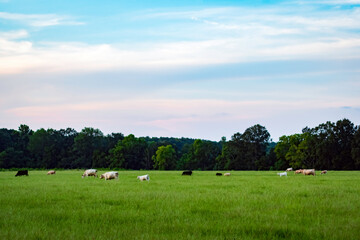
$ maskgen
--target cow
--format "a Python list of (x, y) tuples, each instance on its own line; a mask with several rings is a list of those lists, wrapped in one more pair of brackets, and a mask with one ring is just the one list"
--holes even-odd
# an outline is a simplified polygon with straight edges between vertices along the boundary
[(183, 171), (182, 175), (186, 175), (191, 176), (192, 175), (192, 171), (190, 170), (187, 170)]
[(97, 177), (97, 170), (95, 169), (87, 169), (86, 171), (85, 169), (84, 175), (83, 173), (82, 178), (86, 177), (91, 176)]
[(321, 170), (321, 175), (324, 174), (328, 173), (327, 172), (327, 170), (323, 170), (322, 172)]
[(298, 169), (300, 170), (296, 170), (294, 173), (294, 174), (298, 174), (303, 172), (303, 169)]
[(315, 174), (315, 169), (304, 169), (302, 173), (304, 174), (302, 175), (311, 175), (315, 176), (316, 172)]
[(49, 171), (48, 170), (47, 175), (54, 175), (56, 172), (53, 170)]
[(150, 178), (148, 174), (147, 175), (137, 176), (137, 180), (138, 179), (141, 181), (146, 181), (144, 180), (149, 181), (150, 179)]
[(23, 175), (30, 176), (28, 174), (28, 170), (21, 170), (17, 172), (15, 176), (15, 177), (18, 176), (25, 176)]
[(216, 176), (222, 176), (224, 174), (220, 173), (216, 173)]
[(224, 173), (224, 176), (230, 176), (232, 174), (228, 173)]
[(277, 173), (277, 175), (281, 176), (279, 177), (286, 176), (287, 176), (287, 172), (282, 172), (284, 173)]
[(100, 179), (103, 179), (104, 177), (105, 180), (118, 179), (119, 174), (117, 173), (119, 172), (115, 172), (111, 171), (113, 172), (107, 172), (103, 174), (101, 174)]
[(286, 171), (293, 171), (293, 168), (287, 168)]

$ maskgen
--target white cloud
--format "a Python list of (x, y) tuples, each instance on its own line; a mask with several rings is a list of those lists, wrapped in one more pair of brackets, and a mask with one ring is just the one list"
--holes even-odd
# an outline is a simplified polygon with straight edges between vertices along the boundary
[(34, 27), (44, 27), (58, 25), (81, 25), (85, 23), (74, 21), (69, 17), (67, 16), (62, 16), (54, 14), (22, 14), (16, 13), (0, 12), (0, 19), (10, 20), (14, 21), (18, 21), (23, 23)]
[(330, 0), (316, 1), (310, 0), (312, 1), (295, 1), (295, 3), (300, 4), (316, 4), (333, 5), (358, 5), (360, 4), (360, 0)]
[(29, 36), (28, 32), (25, 30), (16, 30), (18, 31), (1, 32), (0, 33), (0, 38), (5, 39), (12, 40), (25, 38)]

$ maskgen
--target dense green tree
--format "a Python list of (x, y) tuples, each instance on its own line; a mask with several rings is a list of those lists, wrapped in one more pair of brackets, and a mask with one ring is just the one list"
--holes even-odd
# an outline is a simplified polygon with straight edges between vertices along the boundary
[(181, 160), (183, 169), (191, 169), (212, 170), (215, 168), (216, 162), (216, 157), (220, 154), (221, 150), (221, 145), (218, 143), (204, 140), (196, 139), (189, 149), (188, 152), (183, 155)]
[(217, 163), (216, 168), (222, 168), (230, 170), (253, 170), (257, 169), (265, 163), (266, 159), (267, 150), (269, 143), (270, 139), (270, 135), (266, 129), (266, 128), (258, 124), (245, 130), (243, 134), (236, 133), (232, 136), (231, 140), (226, 143), (223, 147), (221, 155), (217, 159)]
[(357, 126), (355, 130), (354, 137), (352, 143), (352, 148), (351, 152), (354, 163), (356, 169), (360, 169), (360, 126)]
[(102, 132), (98, 129), (91, 128), (85, 127), (74, 139), (74, 152), (76, 156), (76, 160), (72, 163), (72, 167), (79, 168), (88, 168), (96, 166), (96, 155), (95, 150), (102, 148), (102, 140), (104, 136)]
[(118, 142), (116, 146), (110, 150), (111, 157), (110, 155), (110, 167), (112, 167), (137, 170), (146, 168), (146, 160), (145, 151), (147, 147), (147, 144), (144, 138), (136, 138), (133, 134), (129, 134), (131, 135), (126, 136), (123, 140)]
[(176, 159), (176, 154), (174, 149), (171, 144), (166, 146), (159, 146), (156, 152), (156, 155), (153, 156), (154, 164), (154, 169), (163, 170), (171, 170), (175, 169)]

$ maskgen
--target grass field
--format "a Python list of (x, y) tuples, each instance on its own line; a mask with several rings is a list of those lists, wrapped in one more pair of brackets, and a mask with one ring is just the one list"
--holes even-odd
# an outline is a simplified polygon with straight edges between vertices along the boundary
[[(194, 172), (193, 176), (182, 176), (180, 171), (120, 171), (118, 180), (105, 181), (93, 178), (81, 178), (83, 171), (59, 171), (54, 175), (46, 175), (46, 171), (30, 171), (29, 176), (14, 177), (16, 172), (0, 172), (0, 239), (184, 239), (360, 239), (360, 172), (342, 172), (330, 171), (327, 175), (307, 176), (290, 174), (286, 177), (277, 177), (276, 172), (258, 171), (233, 171), (231, 177), (215, 176), (215, 172)], [(146, 173), (150, 174), (151, 182), (139, 182), (135, 177)]]

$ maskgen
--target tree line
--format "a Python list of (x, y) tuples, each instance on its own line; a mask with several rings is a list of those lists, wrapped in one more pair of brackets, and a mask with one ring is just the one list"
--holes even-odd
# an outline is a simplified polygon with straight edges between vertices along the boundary
[(86, 168), (137, 169), (180, 170), (188, 169), (195, 170), (282, 170), (289, 167), (298, 168), (310, 168), (334, 170), (360, 170), (360, 128), (347, 119), (343, 119), (336, 122), (327, 122), (314, 128), (305, 127), (300, 134), (295, 134), (281, 137), (277, 143), (272, 142), (269, 133), (264, 126), (258, 124), (248, 128), (242, 133), (235, 133), (229, 141), (224, 137), (218, 142), (199, 139), (163, 137), (136, 137), (132, 134), (125, 136), (121, 133), (114, 133), (105, 135), (98, 129), (87, 127), (78, 132), (71, 128), (57, 130), (53, 129), (41, 129), (34, 131), (24, 124), (20, 125), (18, 130), (0, 128), (0, 168), (4, 169), (19, 168), (40, 168), (44, 169), (59, 168), (67, 169)]

